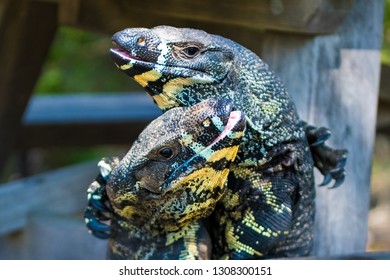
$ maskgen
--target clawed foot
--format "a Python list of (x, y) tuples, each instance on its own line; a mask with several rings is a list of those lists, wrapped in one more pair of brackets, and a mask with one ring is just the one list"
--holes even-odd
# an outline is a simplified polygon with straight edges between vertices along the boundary
[(106, 192), (105, 186), (109, 175), (113, 168), (119, 160), (115, 158), (111, 159), (105, 158), (100, 161), (98, 165), (100, 168), (100, 173), (95, 180), (89, 187), (87, 191), (88, 195), (88, 205), (84, 212), (84, 216), (85, 222), (87, 227), (94, 236), (101, 239), (106, 239), (110, 237), (111, 223), (111, 219), (113, 215), (113, 211)]
[(96, 179), (90, 186), (87, 191), (88, 195), (88, 205), (84, 212), (84, 216), (85, 222), (87, 227), (94, 236), (101, 239), (105, 239), (109, 238), (110, 234), (110, 221), (112, 212), (105, 189), (105, 181), (100, 174)]
[(331, 189), (339, 187), (344, 181), (345, 177), (345, 167), (347, 159), (348, 152), (344, 149), (334, 149), (326, 145), (325, 141), (330, 138), (331, 134), (330, 130), (324, 127), (319, 127), (319, 128), (306, 124), (305, 123), (304, 128), (310, 147), (314, 162), (314, 166), (324, 175), (324, 179), (320, 186), (324, 186), (329, 184), (333, 179), (335, 182), (332, 187), (328, 187)]

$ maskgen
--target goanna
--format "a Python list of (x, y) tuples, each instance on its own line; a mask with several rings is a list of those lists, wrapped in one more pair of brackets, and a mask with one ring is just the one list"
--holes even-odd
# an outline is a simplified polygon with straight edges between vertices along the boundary
[[(97, 235), (109, 234), (109, 247), (107, 257), (113, 259), (211, 259), (211, 241), (203, 219), (211, 214), (216, 204), (225, 192), (230, 165), (235, 159), (246, 126), (245, 115), (238, 111), (232, 111), (232, 101), (221, 99), (209, 99), (188, 108), (177, 108), (170, 110), (152, 122), (139, 136), (122, 160), (118, 158), (104, 159), (99, 163), (101, 173), (98, 179), (92, 183), (88, 191), (93, 196), (105, 189), (112, 209), (111, 225), (105, 225), (95, 219), (97, 209), (106, 210), (104, 205), (89, 205), (85, 212), (87, 226)], [(100, 200), (89, 198), (90, 203), (99, 203)]]
[(246, 259), (255, 258), (300, 256), (309, 254), (312, 246), (314, 211), (314, 203), (313, 156), (315, 166), (325, 175), (324, 184), (329, 183), (332, 178), (336, 180), (334, 188), (343, 182), (346, 151), (332, 149), (325, 145), (325, 140), (331, 135), (328, 129), (310, 126), (299, 119), (294, 103), (282, 83), (263, 61), (251, 51), (228, 39), (199, 30), (189, 29), (179, 29), (167, 26), (159, 26), (151, 29), (141, 28), (126, 29), (115, 34), (112, 39), (115, 46), (111, 51), (112, 58), (118, 67), (142, 86), (161, 109), (165, 111), (178, 106), (190, 106), (210, 97), (217, 96), (232, 99), (235, 108), (246, 113), (248, 126), (229, 177), (228, 190), (216, 209), (214, 217), (221, 226), (215, 232), (215, 258)]

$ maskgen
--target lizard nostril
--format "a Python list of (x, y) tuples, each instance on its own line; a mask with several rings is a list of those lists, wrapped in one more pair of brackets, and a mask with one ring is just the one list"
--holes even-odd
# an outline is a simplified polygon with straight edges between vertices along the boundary
[(205, 119), (202, 123), (203, 125), (203, 126), (207, 128), (208, 127), (210, 126), (212, 122), (210, 118)]
[(144, 46), (146, 42), (146, 39), (143, 37), (139, 37), (137, 40), (137, 45), (140, 46)]

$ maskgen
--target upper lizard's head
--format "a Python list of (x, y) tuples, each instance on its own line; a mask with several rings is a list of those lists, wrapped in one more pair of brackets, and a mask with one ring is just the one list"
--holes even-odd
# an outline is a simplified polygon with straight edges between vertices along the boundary
[(168, 26), (158, 26), (151, 29), (141, 28), (130, 28), (116, 33), (112, 38), (114, 46), (110, 51), (111, 56), (118, 68), (123, 71), (144, 87), (161, 109), (167, 109), (178, 106), (187, 106), (192, 105), (212, 95), (210, 83), (218, 85), (227, 77), (234, 60), (234, 53), (228, 45), (233, 43), (229, 40), (216, 35), (212, 35), (200, 30), (184, 28), (180, 29)]
[(183, 107), (173, 108), (152, 122), (140, 135), (127, 154), (119, 164), (111, 173), (107, 183), (107, 192), (115, 212), (121, 217), (137, 227), (153, 228), (158, 230), (171, 231), (177, 230), (193, 221), (206, 216), (212, 212), (216, 203), (223, 194), (230, 164), (235, 158), (246, 124), (244, 114), (238, 111), (232, 111), (232, 103), (225, 99), (209, 99), (190, 107)]

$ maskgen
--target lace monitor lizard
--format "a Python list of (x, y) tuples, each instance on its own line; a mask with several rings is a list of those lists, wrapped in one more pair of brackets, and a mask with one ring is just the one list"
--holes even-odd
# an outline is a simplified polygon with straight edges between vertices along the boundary
[[(116, 157), (103, 159), (99, 164), (101, 173), (88, 189), (90, 203), (85, 212), (86, 225), (99, 237), (109, 237), (109, 243), (107, 257), (111, 259), (209, 259), (211, 255), (211, 244), (206, 225), (202, 219), (210, 215), (225, 191), (230, 165), (235, 158), (246, 126), (245, 115), (238, 111), (232, 111), (232, 104), (231, 100), (211, 98), (188, 108), (175, 108), (165, 113), (148, 125), (139, 136), (123, 159)], [(101, 221), (106, 217), (112, 224), (106, 225)], [(111, 216), (101, 216), (111, 212)], [(104, 200), (111, 203), (104, 204)], [(102, 201), (102, 195), (106, 196)]]
[(315, 193), (313, 175), (313, 163), (325, 177), (322, 185), (326, 185), (335, 178), (334, 188), (343, 182), (345, 174), (344, 168), (347, 156), (347, 151), (330, 148), (324, 143), (330, 136), (330, 131), (323, 127), (318, 128), (307, 124), (299, 118), (294, 104), (281, 81), (259, 57), (244, 47), (228, 39), (199, 30), (185, 28), (181, 29), (167, 26), (159, 26), (151, 29), (141, 28), (129, 28), (115, 34), (112, 38), (114, 46), (110, 52), (116, 66), (141, 85), (163, 111), (179, 106), (190, 106), (210, 97), (217, 96), (228, 98), (234, 102), (235, 109), (245, 112), (247, 118), (248, 126), (229, 177), (228, 190), (216, 209), (214, 217), (221, 226), (215, 231), (214, 258), (246, 259), (270, 257), (285, 257), (306, 255), (310, 253), (312, 244)]

